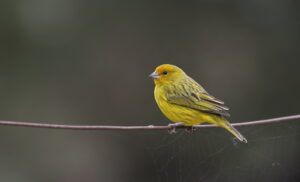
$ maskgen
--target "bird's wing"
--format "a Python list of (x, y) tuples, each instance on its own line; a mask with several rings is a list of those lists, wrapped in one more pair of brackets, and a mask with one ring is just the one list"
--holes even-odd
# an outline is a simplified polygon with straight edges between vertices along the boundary
[(201, 86), (196, 83), (197, 85), (184, 84), (176, 85), (180, 88), (173, 89), (173, 92), (169, 91), (166, 96), (168, 102), (172, 104), (178, 105), (189, 108), (213, 114), (229, 117), (230, 115), (227, 111), (230, 109), (224, 105), (224, 102), (208, 94)]

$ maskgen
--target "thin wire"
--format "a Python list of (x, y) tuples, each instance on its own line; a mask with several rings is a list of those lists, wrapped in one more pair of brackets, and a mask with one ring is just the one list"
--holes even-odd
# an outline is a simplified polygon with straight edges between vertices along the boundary
[[(120, 126), (98, 125), (65, 125), (57, 124), (37, 123), (27, 122), (7, 121), (0, 121), (0, 125), (12, 126), (29, 127), (40, 128), (59, 129), (80, 130), (167, 130), (172, 129), (175, 127), (169, 126), (156, 126), (152, 125), (146, 126)], [(246, 122), (236, 123), (231, 124), (236, 127), (245, 126), (259, 125), (263, 124), (267, 124), (286, 121), (298, 119), (300, 119), (300, 114), (296, 115), (281, 117), (268, 119), (260, 120)], [(197, 128), (208, 128), (219, 127), (215, 125), (205, 124), (207, 125), (195, 125), (192, 127)], [(176, 128), (187, 128), (184, 126), (178, 126)]]

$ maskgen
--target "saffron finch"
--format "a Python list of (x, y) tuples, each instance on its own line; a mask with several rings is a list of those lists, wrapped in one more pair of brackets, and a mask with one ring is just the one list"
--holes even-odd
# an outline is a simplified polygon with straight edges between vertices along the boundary
[(150, 76), (154, 79), (155, 87), (154, 93), (155, 99), (160, 109), (165, 116), (176, 124), (172, 124), (173, 126), (182, 125), (187, 126), (191, 126), (200, 124), (205, 123), (210, 123), (224, 128), (231, 133), (241, 141), (247, 143), (246, 138), (233, 127), (225, 118), (230, 116), (228, 112), (229, 108), (224, 105), (224, 102), (216, 98), (211, 95), (201, 86), (184, 72), (183, 70), (178, 67), (174, 65), (166, 64), (158, 66), (155, 70)]

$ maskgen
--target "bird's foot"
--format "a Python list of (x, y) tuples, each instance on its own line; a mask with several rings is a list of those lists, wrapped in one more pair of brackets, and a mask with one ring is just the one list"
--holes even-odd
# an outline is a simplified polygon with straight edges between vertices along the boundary
[(196, 131), (196, 128), (192, 126), (188, 127), (184, 130), (188, 133), (191, 134), (195, 131)]
[(176, 123), (172, 123), (167, 125), (172, 128), (168, 129), (168, 132), (171, 134), (175, 134), (176, 132), (176, 127), (180, 126), (185, 122), (180, 122)]

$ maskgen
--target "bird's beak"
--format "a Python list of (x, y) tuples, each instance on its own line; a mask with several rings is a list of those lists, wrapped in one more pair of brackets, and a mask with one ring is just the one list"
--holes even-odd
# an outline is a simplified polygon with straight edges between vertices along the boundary
[(155, 79), (161, 77), (155, 72), (152, 73), (148, 76), (151, 77)]

